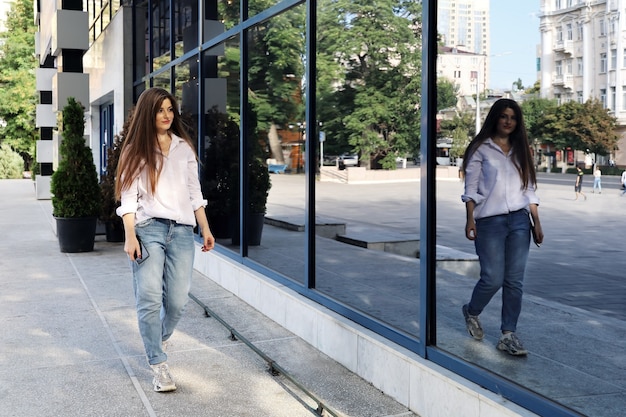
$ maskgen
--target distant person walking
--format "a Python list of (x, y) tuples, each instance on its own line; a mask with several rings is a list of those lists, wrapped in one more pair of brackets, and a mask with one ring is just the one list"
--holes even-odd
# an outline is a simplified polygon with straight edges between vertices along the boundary
[(578, 166), (576, 167), (577, 173), (575, 184), (575, 193), (576, 195), (575, 200), (578, 200), (580, 194), (583, 196), (585, 201), (587, 199), (585, 194), (582, 191), (582, 185), (583, 181), (584, 173), (581, 168)]
[(595, 193), (596, 187), (598, 190), (600, 195), (602, 191), (601, 181), (602, 173), (599, 167), (597, 165), (594, 171), (594, 180), (592, 193)]
[(626, 192), (626, 170), (624, 170), (621, 176), (621, 184), (622, 191), (621, 196), (623, 196)]
[(524, 274), (529, 251), (531, 228), (529, 213), (534, 223), (538, 245), (543, 242), (543, 234), (538, 212), (539, 200), (535, 193), (536, 175), (521, 109), (517, 102), (509, 99), (500, 99), (493, 104), (480, 131), (466, 149), (463, 160), (463, 171), (465, 175), (465, 188), (462, 200), (466, 206), (465, 236), (474, 242), (480, 265), (480, 279), (475, 286), (469, 302), (463, 305), (462, 310), (469, 334), (476, 340), (483, 340), (484, 334), (478, 317), (497, 292), (502, 289), (501, 334), (496, 348), (512, 355), (526, 355), (527, 351), (516, 334), (518, 318), (521, 312)]
[(178, 110), (178, 105), (173, 95), (161, 88), (151, 88), (141, 93), (129, 124), (118, 167), (116, 181), (116, 197), (122, 202), (116, 213), (123, 218), (125, 233), (124, 250), (131, 261), (138, 325), (148, 362), (153, 371), (153, 389), (159, 392), (174, 391), (176, 387), (168, 366), (165, 345), (179, 322), (188, 299), (192, 276), (195, 249), (193, 228), (197, 225), (202, 237), (202, 251), (210, 251), (214, 246), (215, 240), (210, 230), (205, 211), (207, 203), (202, 194), (198, 176), (198, 166), (194, 143), (186, 130)]

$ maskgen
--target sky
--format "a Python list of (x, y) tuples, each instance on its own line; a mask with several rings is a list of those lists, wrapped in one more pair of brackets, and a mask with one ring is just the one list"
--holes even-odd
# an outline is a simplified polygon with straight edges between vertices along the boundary
[(537, 52), (537, 46), (540, 42), (539, 18), (540, 6), (540, 0), (490, 0), (490, 33), (491, 37), (490, 52), (490, 74), (489, 89), (510, 89), (513, 82), (520, 78), (524, 87), (532, 86), (537, 78), (536, 64)]

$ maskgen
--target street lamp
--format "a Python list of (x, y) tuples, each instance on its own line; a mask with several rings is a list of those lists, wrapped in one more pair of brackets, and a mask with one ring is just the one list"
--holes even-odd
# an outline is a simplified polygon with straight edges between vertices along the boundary
[[(498, 57), (511, 54), (513, 52), (502, 52), (504, 53), (490, 55), (480, 54), (476, 55), (479, 57), (478, 62), (478, 69), (476, 77), (477, 82), (476, 87), (476, 123), (475, 127), (476, 131), (476, 136), (479, 132), (481, 127), (480, 112), (480, 102), (479, 98), (480, 92), (480, 73), (484, 72), (485, 58), (490, 57)], [(483, 81), (486, 83), (486, 73)], [(483, 67), (481, 69), (481, 62)]]

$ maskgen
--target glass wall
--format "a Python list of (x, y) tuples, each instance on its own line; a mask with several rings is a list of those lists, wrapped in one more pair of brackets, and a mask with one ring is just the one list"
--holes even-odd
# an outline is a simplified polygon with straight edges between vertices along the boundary
[(315, 194), (316, 230), (316, 288), (325, 295), (377, 322), (415, 339), (419, 336), (419, 168), (414, 159), (419, 147), (419, 113), (418, 109), (421, 56), (417, 29), (411, 25), (417, 20), (418, 4), (395, 4), (396, 8), (377, 8), (372, 13), (369, 5), (357, 2), (347, 5), (330, 1), (319, 1), (318, 6), (317, 47), (317, 128), (322, 134), (321, 140), (318, 134), (309, 144), (317, 148), (319, 156), (313, 169), (320, 172)]
[[(249, 257), (301, 285), (305, 285), (305, 194), (306, 185), (305, 170), (305, 106), (304, 93), (306, 80), (304, 72), (305, 46), (305, 5), (300, 5), (281, 14), (271, 17), (247, 31), (248, 50), (247, 57), (247, 135), (250, 200), (248, 206)], [(255, 233), (261, 230), (253, 222), (262, 220), (264, 210), (269, 226), (264, 227), (260, 236)], [(269, 178), (264, 177), (269, 171)]]
[[(379, 5), (317, 1), (314, 16), (308, 16), (307, 2), (248, 1), (250, 20), (242, 22), (239, 1), (154, 0), (135, 3), (134, 52), (135, 96), (150, 85), (172, 90), (180, 101), (182, 113), (198, 139), (202, 188), (209, 202), (207, 214), (221, 253), (259, 270), (282, 283), (399, 344), (538, 413), (555, 416), (576, 415), (576, 400), (607, 368), (585, 364), (582, 379), (575, 357), (594, 357), (591, 337), (586, 337), (582, 346), (563, 341), (555, 344), (552, 336), (572, 337), (558, 325), (568, 310), (557, 310), (539, 283), (545, 264), (564, 255), (548, 248), (531, 249), (528, 264), (528, 298), (525, 302), (519, 330), (532, 353), (525, 359), (513, 360), (495, 348), (499, 332), (499, 294), (481, 316), (486, 335), (482, 343), (468, 337), (461, 308), (468, 301), (480, 272), (473, 242), (465, 237), (465, 208), (461, 200), (464, 188), (458, 168), (463, 151), (476, 131), (476, 113), (482, 120), (493, 102), (486, 73), (492, 61), (484, 59), (493, 51), (482, 50), (465, 63), (452, 49), (440, 49), (435, 73), (423, 69), (424, 36), (437, 36), (422, 20), (422, 3), (399, 1)], [(540, 176), (540, 197), (545, 200), (546, 212), (557, 203), (551, 200)], [(594, 334), (596, 322), (578, 317), (582, 330)], [(464, 22), (470, 14), (488, 23), (490, 15), (465, 10)], [(579, 282), (581, 291), (593, 291), (594, 280)], [(611, 393), (611, 388), (596, 381), (597, 393)], [(309, 31), (315, 39), (307, 39), (307, 17), (317, 25)], [(434, 268), (434, 280), (429, 282), (423, 265)], [(436, 106), (431, 109), (423, 101), (432, 99), (436, 90)], [(451, 67), (450, 83), (441, 81)], [(447, 22), (438, 29), (442, 32), (454, 26)], [(472, 38), (471, 45), (482, 46), (486, 43)], [(422, 144), (427, 142), (429, 153), (421, 154)], [(426, 84), (421, 79), (424, 74), (433, 74)], [(454, 78), (467, 76), (467, 86)], [(448, 9), (442, 15), (451, 18), (455, 13)], [(457, 3), (442, 1), (442, 6), (451, 7)], [(423, 228), (434, 227), (432, 237)], [(433, 224), (424, 224), (427, 213)], [(434, 48), (427, 55), (436, 60)], [(434, 127), (425, 131), (424, 121)], [(428, 84), (433, 92), (421, 91)], [(436, 0), (427, 3), (436, 9)]]

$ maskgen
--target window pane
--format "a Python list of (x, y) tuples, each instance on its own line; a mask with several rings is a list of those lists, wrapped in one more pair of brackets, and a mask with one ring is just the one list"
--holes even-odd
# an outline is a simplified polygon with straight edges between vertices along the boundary
[(239, 64), (240, 51), (238, 38), (233, 38), (226, 42), (204, 52), (202, 56), (202, 74), (204, 86), (203, 131), (204, 135), (201, 139), (202, 173), (202, 181), (203, 193), (208, 202), (206, 210), (211, 229), (219, 244), (239, 253), (238, 231), (239, 195), (239, 145), (240, 141), (239, 104), (240, 99)]
[[(510, 15), (512, 3), (490, 2), (486, 8), (489, 37), (485, 49), (475, 50), (470, 42), (462, 46), (447, 43), (449, 36), (442, 25), (437, 29), (445, 43), (437, 67), (438, 76), (453, 81), (454, 68), (443, 65), (442, 54), (479, 56), (487, 63), (478, 76), (485, 81), (477, 104), (476, 93), (464, 91), (464, 80), (458, 83), (459, 93), (455, 105), (438, 107), (441, 127), (437, 140), (448, 152), (445, 156), (441, 145), (437, 148), (440, 158), (437, 173), (437, 347), (478, 367), (585, 415), (610, 415), (626, 406), (625, 398), (613, 396), (613, 387), (622, 382), (613, 357), (596, 348), (620, 332), (626, 318), (622, 294), (623, 257), (609, 255), (621, 233), (613, 214), (621, 211), (609, 197), (617, 197), (620, 170), (612, 169), (613, 147), (591, 151), (591, 146), (573, 142), (561, 129), (541, 134), (545, 122), (569, 110), (567, 125), (583, 123), (591, 99), (620, 113), (623, 96), (615, 86), (607, 84), (607, 73), (615, 77), (613, 67), (624, 60), (610, 46), (587, 55), (589, 42), (612, 29), (602, 12), (581, 24), (573, 18), (587, 7), (585, 2), (557, 10), (554, 2), (515, 3), (516, 31), (514, 35), (502, 16)], [(521, 196), (520, 187), (509, 184), (520, 179), (514, 166), (509, 175), (501, 167), (518, 158), (519, 152), (498, 146), (499, 140), (491, 141), (498, 126), (486, 120), (488, 113), (501, 98), (512, 98), (522, 107), (529, 144), (511, 132), (507, 144), (522, 144), (537, 174), (540, 219), (546, 242), (539, 248), (532, 243), (526, 204), (514, 205), (514, 196)], [(459, 160), (477, 129), (486, 125), (485, 141), (465, 172), (466, 188), (458, 173)], [(530, 354), (522, 361), (497, 348), (503, 330), (514, 330)], [(462, 309), (467, 304), (469, 314), (478, 315), (484, 334), (483, 341), (470, 337)], [(521, 310), (513, 271), (529, 250), (523, 268)], [(466, 223), (466, 208), (460, 197), (465, 193), (476, 203), (471, 221)], [(577, 165), (583, 172), (582, 193), (577, 196), (572, 188), (577, 178)], [(600, 167), (603, 193), (593, 189), (593, 171)], [(466, 239), (466, 224), (476, 232), (475, 240)], [(506, 192), (496, 193), (495, 185), (507, 180)], [(486, 280), (496, 281), (491, 293), (483, 290)], [(448, 14), (461, 13), (457, 8), (450, 1)], [(538, 57), (542, 63), (540, 74), (534, 65)], [(520, 230), (522, 243), (513, 243)], [(594, 397), (593, 405), (582, 399)], [(496, 228), (500, 221), (506, 233)], [(482, 256), (480, 264), (476, 253), (478, 248)], [(593, 135), (582, 135), (594, 143)], [(576, 37), (569, 22), (576, 25)]]
[[(343, 4), (328, 2), (319, 11), (317, 64), (318, 78), (317, 112), (319, 129), (324, 133), (323, 149), (317, 137), (315, 143), (323, 153), (320, 181), (316, 183), (316, 288), (321, 292), (374, 320), (415, 338), (419, 336), (419, 180), (420, 169), (415, 160), (419, 146), (418, 94), (407, 93), (418, 89), (421, 52), (414, 45), (419, 44), (417, 30), (408, 19), (409, 13), (397, 14), (390, 8), (378, 7), (375, 13), (370, 13), (366, 7), (352, 2), (350, 10)], [(384, 30), (385, 36), (372, 36), (372, 27), (380, 34)], [(407, 5), (417, 14), (417, 3)]]
[(305, 275), (305, 214), (305, 135), (303, 89), (304, 71), (303, 59), (305, 54), (304, 6), (301, 5), (252, 28), (248, 32), (249, 50), (248, 73), (250, 114), (246, 136), (251, 154), (249, 166), (253, 171), (250, 176), (250, 206), (253, 213), (265, 211), (266, 175), (269, 175), (270, 185), (266, 210), (266, 221), (260, 241), (252, 242), (249, 248), (249, 257), (300, 283), (304, 283)]
[(154, 0), (151, 12), (152, 16), (152, 53), (154, 58), (153, 61), (153, 70), (156, 71), (171, 61), (170, 48), (170, 15), (169, 0), (160, 0), (155, 2)]

